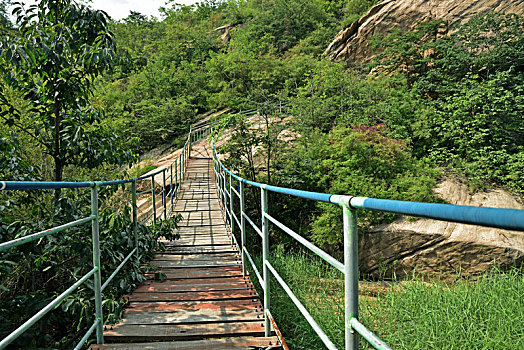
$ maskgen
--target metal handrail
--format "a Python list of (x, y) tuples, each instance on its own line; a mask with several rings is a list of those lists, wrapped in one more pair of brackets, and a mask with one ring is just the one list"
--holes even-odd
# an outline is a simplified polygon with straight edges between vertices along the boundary
[[(268, 260), (269, 250), (269, 234), (268, 227), (269, 221), (307, 247), (344, 274), (345, 332), (345, 349), (359, 349), (359, 335), (369, 342), (374, 348), (384, 350), (392, 349), (358, 321), (358, 256), (357, 209), (365, 209), (454, 222), (506, 229), (524, 231), (524, 210), (512, 209), (477, 207), (441, 204), (412, 202), (313, 192), (269, 185), (241, 178), (225, 167), (218, 157), (213, 136), (212, 143), (212, 153), (218, 196), (226, 216), (234, 213), (232, 207), (228, 209), (227, 198), (232, 199), (232, 192), (240, 196), (240, 230), (242, 241), (242, 267), (245, 275), (245, 257), (251, 263), (264, 291), (265, 336), (270, 334), (270, 324), (267, 316), (270, 309), (269, 299), (270, 289), (268, 276), (271, 272), (328, 348), (337, 349), (296, 297)], [(342, 206), (344, 226), (344, 260), (343, 264), (308, 241), (268, 214), (267, 191), (318, 201), (335, 204)], [(261, 217), (262, 229), (258, 228), (245, 212), (244, 184), (260, 188), (262, 209)], [(263, 276), (261, 276), (245, 246), (245, 224), (246, 220), (262, 238)], [(231, 186), (232, 177), (239, 182), (239, 192)], [(225, 178), (225, 174), (229, 174), (229, 186)], [(232, 223), (230, 219), (230, 226), (233, 231)]]
[[(93, 269), (76, 282), (27, 321), (0, 341), (0, 349), (4, 348), (11, 343), (48, 312), (57, 306), (78, 287), (92, 276), (94, 277), (95, 311), (95, 320), (75, 348), (80, 349), (96, 329), (97, 344), (104, 344), (103, 333), (102, 292), (130, 259), (135, 255), (138, 262), (140, 259), (138, 241), (138, 219), (137, 196), (143, 194), (151, 193), (152, 207), (152, 213), (141, 223), (145, 223), (152, 217), (155, 224), (158, 216), (167, 219), (167, 197), (171, 196), (171, 211), (173, 207), (173, 196), (177, 196), (181, 182), (187, 169), (193, 140), (196, 141), (208, 135), (209, 130), (200, 130), (196, 139), (190, 128), (188, 137), (178, 158), (171, 164), (152, 173), (133, 178), (109, 181), (75, 182), (0, 181), (0, 191), (27, 190), (62, 189), (68, 188), (72, 189), (91, 188), (91, 216), (9, 241), (0, 244), (0, 252), (86, 223), (91, 221), (92, 227), (93, 255)], [(98, 192), (100, 187), (119, 185), (131, 183), (133, 232), (135, 237), (135, 247), (121, 262), (103, 284), (101, 285), (100, 260)], [(151, 189), (139, 192), (136, 191), (136, 181), (151, 178)], [(163, 182), (163, 187), (160, 193), (156, 195), (154, 177), (162, 172)], [(160, 195), (162, 199), (162, 209), (157, 217), (156, 211), (156, 200)], [(166, 171), (170, 171), (170, 191), (166, 193)], [(173, 174), (173, 164), (176, 168)]]

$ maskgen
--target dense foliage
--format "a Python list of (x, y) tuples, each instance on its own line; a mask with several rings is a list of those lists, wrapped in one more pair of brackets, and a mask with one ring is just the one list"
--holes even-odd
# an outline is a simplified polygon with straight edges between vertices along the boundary
[[(103, 109), (92, 104), (94, 79), (115, 63), (115, 47), (106, 14), (68, 0), (42, 1), (26, 10), (16, 3), (13, 12), (18, 20), (12, 28), (3, 22), (0, 47), (1, 76), (0, 91), (0, 117), (4, 122), (0, 128), (0, 179), (5, 180), (49, 180), (90, 181), (124, 174), (118, 166), (134, 160), (133, 139), (121, 139), (106, 122)], [(0, 252), (0, 338), (4, 338), (82, 277), (93, 268), (91, 225), (83, 225)], [(91, 215), (89, 190), (63, 190), (59, 191), (12, 191), (0, 194), (0, 242), (5, 242), (71, 222)], [(94, 321), (94, 295), (92, 278), (82, 285), (56, 309), (51, 312), (9, 346), (15, 348), (70, 348), (77, 343)], [(104, 281), (136, 246), (130, 212), (130, 187), (125, 188), (102, 188), (99, 197), (100, 244), (102, 260), (101, 271)], [(138, 225), (138, 255), (129, 261), (103, 292), (103, 311), (107, 324), (119, 319), (125, 301), (122, 297), (145, 279), (147, 264), (154, 250), (163, 249), (158, 237), (177, 238), (173, 233), (178, 218), (150, 227)], [(0, 5), (0, 18), (5, 19), (6, 1)]]
[[(337, 31), (359, 19), (377, 0), (208, 0), (189, 6), (168, 3), (161, 10), (161, 20), (133, 12), (122, 21), (112, 21), (104, 14), (70, 0), (43, 0), (31, 8), (14, 10), (18, 21), (11, 26), (6, 11), (9, 1), (0, 1), (1, 72), (0, 105), (0, 177), (9, 180), (93, 180), (123, 175), (118, 166), (135, 159), (134, 151), (145, 152), (159, 146), (163, 149), (179, 145), (189, 127), (204, 112), (228, 108), (236, 112), (256, 107), (260, 113), (249, 120), (235, 113), (223, 122), (235, 135), (220, 151), (229, 154), (226, 164), (247, 178), (282, 186), (322, 192), (424, 201), (438, 201), (432, 190), (443, 173), (453, 173), (473, 189), (500, 185), (518, 194), (524, 193), (523, 54), (523, 17), (515, 15), (484, 14), (442, 35), (446, 22), (421, 23), (414, 31), (374, 38), (378, 56), (372, 65), (335, 63), (321, 56)], [(90, 257), (87, 228), (78, 228), (1, 255), (0, 337), (87, 271)], [(12, 239), (87, 215), (88, 199), (81, 191), (38, 193), (32, 191), (1, 196), (0, 241)], [(286, 218), (287, 225), (337, 256), (342, 246), (340, 208), (271, 193), (271, 215)], [(90, 317), (92, 292), (88, 284), (17, 344), (21, 346), (68, 346), (67, 329), (85, 329)], [(112, 189), (101, 195), (104, 254), (108, 257), (103, 270), (105, 277), (131, 248), (129, 215), (119, 190)], [(109, 288), (104, 311), (118, 318), (120, 296), (142, 280), (144, 270), (134, 261)], [(395, 217), (362, 211), (360, 223), (362, 231)], [(140, 227), (144, 253), (157, 247), (156, 239), (162, 230)], [(275, 230), (272, 239), (290, 247), (292, 241)], [(260, 204), (257, 191), (248, 191), (249, 199)], [(17, 309), (16, 314), (2, 312)]]
[[(523, 126), (522, 121), (522, 18), (515, 15), (484, 14), (443, 36), (442, 32), (449, 28), (441, 21), (420, 24), (413, 32), (374, 38), (379, 55), (371, 67), (355, 64), (351, 67), (322, 59), (322, 53), (337, 30), (359, 18), (376, 1), (309, 1), (252, 0), (248, 1), (205, 1), (192, 6), (174, 5), (163, 9), (163, 19), (157, 20), (134, 13), (115, 26), (116, 39), (127, 56), (127, 63), (117, 68), (100, 83), (99, 99), (108, 110), (108, 117), (116, 128), (143, 138), (140, 149), (147, 150), (161, 140), (176, 145), (177, 137), (200, 112), (226, 107), (239, 111), (254, 107), (262, 112), (263, 126), (254, 127), (253, 121), (234, 122), (235, 138), (222, 150), (232, 155), (228, 163), (247, 177), (280, 185), (320, 191), (400, 199), (436, 201), (431, 190), (440, 176), (440, 169), (449, 169), (473, 189), (501, 185), (517, 193), (522, 193)], [(309, 236), (319, 244), (337, 248), (341, 241), (330, 233), (336, 222), (332, 208), (307, 204), (300, 215), (294, 215), (298, 205), (292, 199), (276, 198), (275, 211), (298, 219), (291, 226)], [(376, 214), (364, 214), (363, 228), (393, 218)], [(350, 180), (350, 175), (359, 174), (359, 181)], [(361, 138), (362, 131), (375, 135)], [(376, 73), (368, 76), (370, 67)], [(383, 158), (382, 152), (392, 155)], [(281, 105), (287, 106), (282, 114)]]

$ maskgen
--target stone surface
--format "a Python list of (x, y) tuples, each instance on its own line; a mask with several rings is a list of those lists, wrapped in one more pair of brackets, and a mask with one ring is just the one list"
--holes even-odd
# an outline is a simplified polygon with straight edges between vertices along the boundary
[(442, 19), (448, 22), (448, 28), (464, 23), (476, 15), (490, 11), (509, 13), (524, 14), (524, 1), (520, 0), (385, 0), (372, 7), (367, 14), (337, 34), (333, 41), (325, 51), (325, 55), (336, 61), (343, 61), (368, 60), (373, 54), (369, 42), (370, 38), (376, 34), (386, 35), (394, 29), (398, 29), (402, 32), (406, 32), (412, 29), (420, 22)]
[[(359, 262), (361, 271), (373, 277), (390, 277), (394, 274), (401, 276), (414, 272), (422, 274), (440, 274), (444, 276), (453, 276), (459, 272), (465, 275), (476, 275), (489, 269), (495, 262), (505, 267), (524, 260), (524, 232), (505, 230), (426, 219), (415, 220), (406, 218), (402, 218), (390, 224), (383, 225), (360, 237), (359, 248)], [(467, 186), (453, 179), (446, 179), (435, 190), (437, 195), (447, 200), (450, 204), (491, 207), (524, 209), (524, 205), (515, 197), (503, 190), (499, 189), (472, 194), (468, 193)]]

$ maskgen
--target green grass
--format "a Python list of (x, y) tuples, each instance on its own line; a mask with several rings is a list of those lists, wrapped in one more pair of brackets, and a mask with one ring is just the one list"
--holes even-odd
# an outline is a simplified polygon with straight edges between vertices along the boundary
[(139, 177), (157, 168), (157, 166), (155, 165), (149, 165), (142, 168), (138, 169), (134, 177)]
[[(451, 283), (437, 281), (426, 282), (419, 278), (414, 278), (409, 281), (394, 282), (389, 290), (380, 289), (360, 296), (360, 321), (394, 349), (524, 349), (524, 278), (518, 268), (504, 272), (494, 269), (474, 281), (459, 279)], [(273, 247), (270, 261), (337, 347), (343, 349), (344, 330), (343, 319), (343, 275), (319, 259), (308, 254), (284, 252), (283, 247)], [(276, 279), (271, 280), (271, 310), (291, 349), (324, 349), (323, 344), (292, 302), (278, 285)], [(369, 346), (361, 337), (361, 348), (369, 350)]]

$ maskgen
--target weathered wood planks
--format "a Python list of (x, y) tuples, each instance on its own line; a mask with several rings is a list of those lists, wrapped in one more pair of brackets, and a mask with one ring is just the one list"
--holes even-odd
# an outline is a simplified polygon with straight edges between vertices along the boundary
[(181, 214), (182, 219), (177, 230), (181, 238), (175, 242), (163, 241), (167, 246), (165, 251), (159, 252), (151, 263), (162, 275), (163, 281), (155, 280), (156, 272), (147, 273), (145, 281), (128, 298), (128, 303), (122, 320), (114, 326), (106, 326), (104, 332), (105, 341), (113, 344), (93, 345), (91, 349), (140, 349), (178, 350), (209, 349), (282, 349), (277, 337), (264, 337), (263, 308), (249, 276), (243, 276), (240, 255), (230, 233), (225, 226), (214, 181), (211, 161), (205, 147), (197, 144), (195, 152), (206, 157), (190, 158), (187, 172), (174, 208), (174, 214)]

